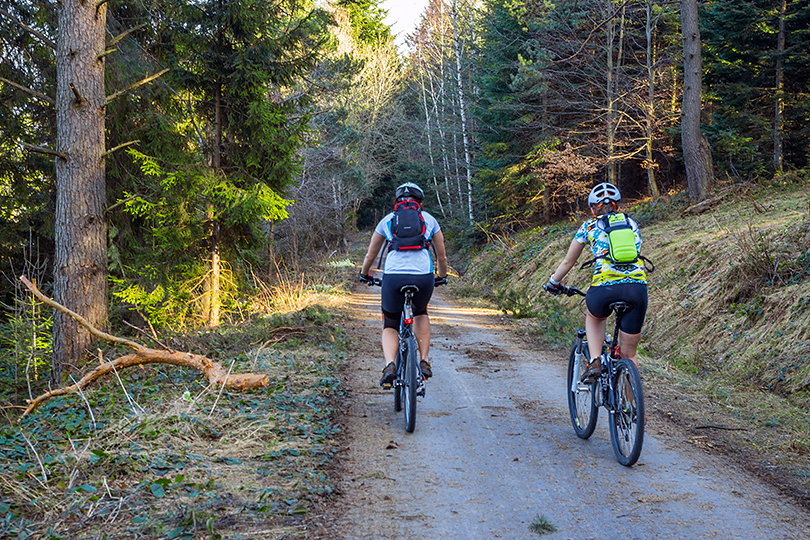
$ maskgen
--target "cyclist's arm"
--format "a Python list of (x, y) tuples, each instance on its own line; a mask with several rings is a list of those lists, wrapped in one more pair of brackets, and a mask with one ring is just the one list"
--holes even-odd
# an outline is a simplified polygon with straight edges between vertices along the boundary
[(437, 262), (438, 277), (446, 277), (448, 270), (448, 264), (443, 234), (441, 230), (438, 230), (431, 240), (435, 250)]
[(374, 260), (385, 242), (386, 238), (375, 231), (372, 235), (368, 250), (364, 258), (361, 274), (368, 275), (373, 264)]
[(567, 274), (576, 263), (583, 250), (585, 244), (581, 243), (575, 239), (572, 241), (564, 258), (550, 278), (557, 282), (561, 282)]

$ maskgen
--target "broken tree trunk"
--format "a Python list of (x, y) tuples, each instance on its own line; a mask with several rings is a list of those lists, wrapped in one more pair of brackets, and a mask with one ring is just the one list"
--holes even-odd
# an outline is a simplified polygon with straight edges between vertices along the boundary
[(212, 386), (238, 390), (249, 390), (267, 386), (269, 381), (267, 375), (253, 374), (229, 374), (223, 366), (201, 355), (178, 351), (153, 349), (145, 347), (139, 343), (112, 335), (97, 329), (81, 316), (44, 295), (35, 285), (24, 276), (20, 276), (20, 281), (41, 301), (75, 320), (94, 336), (105, 341), (132, 349), (135, 353), (125, 355), (111, 361), (103, 363), (82, 377), (76, 384), (47, 392), (28, 402), (20, 420), (33, 411), (44, 402), (54, 397), (76, 392), (97, 379), (117, 370), (139, 365), (154, 363), (169, 364), (196, 369), (202, 372)]

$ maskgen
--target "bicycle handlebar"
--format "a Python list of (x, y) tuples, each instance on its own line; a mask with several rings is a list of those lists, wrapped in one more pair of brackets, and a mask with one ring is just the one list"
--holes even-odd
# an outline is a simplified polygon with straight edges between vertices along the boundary
[[(371, 275), (367, 276), (360, 275), (359, 279), (360, 281), (367, 284), (369, 286), (382, 286), (382, 279)], [(443, 278), (435, 278), (435, 286), (446, 285), (448, 282), (447, 276)]]
[(562, 289), (561, 293), (566, 295), (569, 296), (579, 295), (585, 297), (586, 293), (574, 287), (564, 286), (560, 288)]

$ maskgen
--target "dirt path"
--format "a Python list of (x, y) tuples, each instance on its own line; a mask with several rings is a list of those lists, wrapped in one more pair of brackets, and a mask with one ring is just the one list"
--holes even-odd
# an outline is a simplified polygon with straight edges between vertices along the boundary
[[(590, 441), (578, 440), (571, 429), (564, 392), (564, 367), (560, 358), (548, 358), (517, 342), (495, 312), (452, 306), (436, 296), (432, 304), (434, 378), (428, 382), (427, 396), (419, 401), (416, 432), (404, 433), (402, 415), (394, 412), (392, 394), (376, 387), (380, 368), (379, 333), (379, 290), (359, 291), (351, 297), (352, 329), (357, 338), (348, 385), (349, 409), (344, 423), (349, 444), (337, 462), (343, 476), (339, 486), (341, 496), (328, 521), (332, 524), (315, 534), (326, 538), (402, 538), (412, 535), (429, 538), (534, 538), (528, 527), (541, 515), (558, 529), (550, 538), (809, 538), (806, 512), (783, 498), (771, 488), (687, 444), (667, 426), (651, 417), (640, 462), (630, 470), (617, 464), (612, 453), (604, 409), (600, 409), (600, 424)], [(588, 505), (600, 497), (604, 502)]]

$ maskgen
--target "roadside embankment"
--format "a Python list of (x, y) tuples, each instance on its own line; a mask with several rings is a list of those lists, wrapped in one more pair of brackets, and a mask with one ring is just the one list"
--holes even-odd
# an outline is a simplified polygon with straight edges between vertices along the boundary
[[(766, 192), (751, 186), (733, 190), (712, 210), (696, 215), (686, 215), (673, 202), (641, 203), (628, 209), (642, 224), (643, 254), (654, 261), (657, 270), (649, 275), (650, 303), (642, 344), (641, 363), (653, 407), (686, 428), (686, 435), (696, 445), (733, 454), (745, 464), (807, 502), (810, 498), (810, 286), (810, 191), (807, 184)], [(555, 298), (544, 293), (541, 288), (562, 257), (583, 215), (576, 220), (538, 228), (490, 243), (471, 263), (462, 283), (455, 288), (458, 294), (486, 296), (503, 310), (532, 321), (531, 335), (543, 346), (567, 346), (573, 328), (581, 324), (582, 302), (575, 298)], [(582, 288), (588, 285), (590, 271), (574, 269), (565, 282)]]

